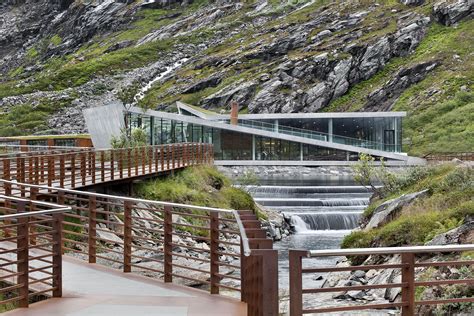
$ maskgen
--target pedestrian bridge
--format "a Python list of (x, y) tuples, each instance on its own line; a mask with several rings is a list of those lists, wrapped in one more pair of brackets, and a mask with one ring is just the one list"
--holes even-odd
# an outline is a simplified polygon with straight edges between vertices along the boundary
[[(0, 308), (10, 310), (7, 315), (240, 315), (277, 315), (281, 312), (287, 312), (292, 316), (305, 314), (396, 309), (407, 315), (415, 315), (417, 306), (424, 305), (474, 302), (473, 297), (455, 297), (437, 300), (415, 301), (416, 288), (460, 284), (474, 284), (474, 279), (416, 280), (415, 269), (426, 267), (437, 269), (444, 266), (472, 267), (474, 260), (462, 260), (456, 257), (446, 262), (431, 262), (426, 255), (445, 252), (454, 253), (474, 250), (474, 245), (331, 250), (327, 251), (289, 250), (290, 282), (288, 311), (282, 311), (279, 305), (278, 272), (278, 254), (256, 215), (251, 212), (147, 200), (103, 194), (84, 190), (114, 183), (146, 178), (192, 165), (212, 163), (212, 146), (198, 144), (171, 145), (102, 151), (90, 149), (58, 149), (42, 151), (14, 152), (6, 149), (0, 158), (1, 173), (0, 186)], [(341, 271), (370, 270), (389, 270), (400, 269), (401, 279), (394, 282), (312, 289), (305, 286), (303, 275)], [(358, 304), (354, 303), (320, 307), (311, 306), (317, 293), (380, 289), (401, 288), (401, 296), (394, 302)], [(326, 256), (371, 255), (400, 256), (400, 263), (383, 263), (361, 266), (308, 268), (305, 262)]]

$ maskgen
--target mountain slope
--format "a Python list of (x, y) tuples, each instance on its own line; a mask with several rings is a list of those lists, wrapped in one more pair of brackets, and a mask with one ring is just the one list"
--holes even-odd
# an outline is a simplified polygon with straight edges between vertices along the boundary
[(0, 7), (2, 22), (0, 26), (0, 70), (2, 74), (0, 85), (0, 107), (5, 113), (0, 118), (0, 136), (31, 133), (84, 132), (81, 109), (117, 100), (117, 91), (124, 87), (135, 86), (140, 106), (174, 111), (174, 101), (180, 100), (214, 110), (228, 110), (229, 101), (236, 100), (242, 105), (242, 111), (254, 113), (277, 112), (356, 111), (404, 110), (410, 112), (405, 124), (405, 150), (418, 155), (443, 151), (470, 151), (474, 148), (473, 75), (474, 28), (472, 14), (474, 5), (472, 0), (451, 1), (443, 4), (433, 1), (383, 1), (379, 2), (309, 1), (173, 1), (164, 7), (159, 0), (152, 4), (144, 4), (140, 1), (105, 1), (100, 4), (77, 1), (8, 1)]

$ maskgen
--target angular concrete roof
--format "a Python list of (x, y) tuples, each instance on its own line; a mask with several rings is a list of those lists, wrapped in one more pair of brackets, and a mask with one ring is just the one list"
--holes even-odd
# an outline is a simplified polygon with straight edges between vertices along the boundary
[[(239, 114), (239, 119), (253, 120), (274, 119), (305, 119), (328, 118), (371, 118), (402, 117), (406, 117), (407, 113), (405, 112), (326, 112), (322, 113), (279, 113), (257, 114)], [(208, 111), (204, 111), (188, 104), (179, 101), (176, 102), (178, 110), (184, 110), (193, 114), (194, 115), (203, 119), (212, 120), (219, 120), (230, 119), (230, 114), (219, 114)]]

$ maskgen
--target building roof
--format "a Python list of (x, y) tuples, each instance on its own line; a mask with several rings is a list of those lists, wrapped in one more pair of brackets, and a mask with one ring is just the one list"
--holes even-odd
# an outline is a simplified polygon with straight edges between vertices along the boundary
[[(375, 118), (398, 117), (406, 117), (407, 113), (405, 112), (325, 112), (323, 113), (277, 113), (255, 114), (239, 114), (239, 119), (254, 120), (263, 120), (286, 119), (307, 119), (330, 118)], [(221, 120), (230, 119), (230, 114), (214, 114), (209, 111), (205, 111), (194, 106), (177, 101), (178, 110), (184, 110), (200, 118), (208, 120)]]

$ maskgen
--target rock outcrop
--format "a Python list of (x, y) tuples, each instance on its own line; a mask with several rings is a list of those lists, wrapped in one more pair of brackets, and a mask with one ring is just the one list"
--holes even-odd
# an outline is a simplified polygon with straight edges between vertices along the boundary
[(366, 230), (373, 229), (385, 224), (395, 218), (403, 207), (408, 205), (414, 202), (415, 200), (427, 195), (429, 190), (423, 190), (423, 191), (407, 194), (405, 194), (399, 197), (385, 202), (378, 206), (375, 210), (370, 220), (364, 228)]
[(474, 218), (469, 218), (464, 224), (447, 232), (439, 234), (425, 245), (438, 245), (461, 244), (470, 244), (474, 243)]
[(420, 63), (411, 67), (402, 69), (388, 82), (382, 87), (369, 94), (367, 98), (367, 102), (363, 110), (366, 111), (390, 111), (394, 103), (404, 90), (412, 85), (417, 83), (424, 79), (428, 74), (441, 63), (438, 61), (430, 61), (426, 62)]
[(474, 14), (474, 0), (464, 0), (448, 1), (444, 0), (436, 3), (433, 8), (433, 15), (436, 21), (444, 25), (448, 26), (452, 25), (456, 23), (462, 19), (469, 16), (472, 18)]
[[(378, 71), (393, 57), (405, 56), (413, 51), (424, 36), (430, 19), (426, 17), (417, 17), (402, 25), (399, 30), (390, 36), (386, 36), (371, 44), (359, 45), (349, 44), (343, 50), (350, 56), (339, 60), (334, 60), (326, 52), (311, 59), (297, 62), (288, 61), (284, 62), (277, 67), (273, 78), (263, 84), (261, 89), (248, 106), (250, 112), (254, 113), (297, 112), (303, 111), (308, 112), (315, 112), (328, 105), (333, 100), (345, 94), (350, 87), (361, 81), (369, 79)], [(314, 82), (309, 88), (303, 89), (302, 81)], [(293, 91), (285, 95), (282, 91)]]

